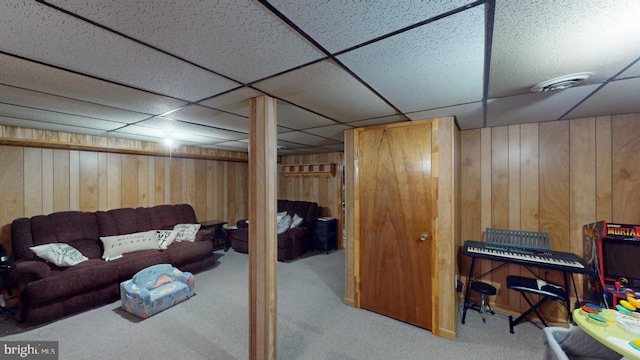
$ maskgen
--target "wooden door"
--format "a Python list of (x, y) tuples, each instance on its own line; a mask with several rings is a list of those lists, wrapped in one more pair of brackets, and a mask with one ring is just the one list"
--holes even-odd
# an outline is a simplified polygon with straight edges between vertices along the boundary
[(427, 329), (432, 328), (432, 312), (431, 269), (433, 243), (430, 237), (426, 240), (421, 239), (422, 234), (432, 235), (431, 123), (422, 123), (417, 125), (397, 126), (367, 129), (359, 133), (357, 147), (359, 196), (360, 206), (360, 307)]

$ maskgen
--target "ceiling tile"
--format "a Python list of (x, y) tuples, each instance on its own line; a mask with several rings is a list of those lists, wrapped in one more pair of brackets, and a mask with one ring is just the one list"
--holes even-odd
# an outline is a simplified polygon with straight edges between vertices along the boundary
[(498, 126), (546, 121), (557, 120), (574, 106), (596, 89), (598, 85), (584, 85), (554, 92), (530, 93), (508, 97), (495, 99), (490, 99), (487, 104), (487, 126)]
[(169, 114), (165, 115), (164, 118), (179, 120), (186, 122), (194, 123), (241, 133), (244, 137), (249, 131), (249, 118), (222, 112), (206, 107), (195, 105), (189, 105)]
[(37, 121), (44, 123), (55, 123), (72, 126), (76, 126), (88, 129), (95, 129), (104, 131), (109, 130), (113, 130), (124, 126), (124, 123), (115, 122), (63, 113), (37, 109), (26, 107), (0, 103), (0, 116), (21, 119)]
[(186, 145), (186, 143), (203, 144), (209, 144), (222, 141), (221, 140), (204, 133), (194, 133), (190, 127), (187, 131), (182, 127), (179, 129), (175, 128), (171, 129), (134, 125), (128, 125), (120, 129), (116, 132), (120, 133), (144, 136), (158, 139), (158, 141), (163, 141), (167, 138), (169, 138), (180, 145)]
[(201, 102), (199, 104), (227, 112), (228, 112), (249, 118), (249, 99), (263, 95), (263, 93), (248, 87), (242, 87), (242, 88), (235, 90), (229, 92)]
[[(297, 149), (306, 148), (309, 146), (304, 144), (285, 141), (278, 139), (277, 138), (276, 145), (277, 147), (282, 148), (277, 151), (284, 150), (293, 150)], [(249, 139), (247, 138), (245, 139), (237, 140), (237, 142), (241, 142), (246, 144), (248, 147)]]
[(309, 0), (298, 1), (277, 0), (269, 2), (326, 49), (332, 53), (342, 50), (431, 18), (435, 16), (455, 9), (462, 6), (471, 1), (463, 0), (433, 0), (429, 1), (413, 0), (397, 2), (385, 0), (379, 0), (359, 2), (353, 1)]
[(342, 142), (344, 141), (344, 131), (348, 129), (352, 129), (354, 127), (340, 124), (335, 124), (337, 125), (333, 125), (316, 128), (310, 129), (306, 129), (305, 132), (316, 135)]
[(334, 120), (343, 121), (353, 121), (370, 118), (391, 115), (395, 113), (394, 109), (332, 61), (326, 60), (285, 74), (256, 83), (254, 87), (271, 95), (316, 112)]
[[(565, 117), (566, 118), (579, 118), (606, 115), (634, 113), (640, 113), (640, 98), (638, 98), (638, 90), (640, 87), (640, 78), (633, 78), (633, 79), (614, 81), (607, 84), (596, 92)], [(628, 100), (633, 98), (633, 102)]]
[(351, 69), (362, 79), (403, 112), (411, 112), (450, 105), (482, 100), (483, 90), (484, 55), (484, 24), (485, 14), (483, 6), (478, 6), (451, 16), (343, 54), (337, 58)]
[(633, 77), (640, 77), (640, 59), (639, 57), (639, 61), (636, 62), (616, 78), (621, 79)]
[(318, 146), (333, 145), (339, 143), (338, 141), (332, 140), (298, 131), (293, 132), (278, 134), (278, 140), (288, 141), (289, 142), (301, 144), (309, 146)]
[(636, 39), (640, 31), (640, 22), (636, 19), (640, 11), (640, 1), (634, 0), (603, 1), (565, 0), (541, 0), (533, 1), (504, 0), (496, 2), (489, 94), (490, 98), (526, 93), (533, 86), (543, 81), (569, 74), (581, 72), (594, 72), (588, 83), (600, 83), (613, 76), (637, 58), (640, 53), (640, 42)]
[(22, 88), (60, 96), (137, 112), (157, 115), (186, 104), (182, 101), (119, 85), (48, 66), (2, 54), (0, 54), (0, 68), (2, 72), (0, 83)]
[(406, 117), (402, 115), (394, 115), (392, 116), (384, 117), (368, 119), (359, 121), (349, 122), (348, 125), (355, 127), (362, 127), (378, 125), (390, 124), (400, 122), (407, 121)]
[(44, 130), (55, 131), (95, 136), (104, 134), (103, 130), (92, 128), (86, 128), (74, 125), (69, 125), (49, 122), (35, 121), (26, 119), (1, 116), (0, 114), (0, 124), (11, 126)]
[(334, 124), (337, 122), (301, 108), (282, 101), (278, 101), (277, 106), (277, 124), (280, 126), (298, 130), (307, 128), (324, 126)]
[[(237, 83), (133, 41), (65, 14), (36, 2), (26, 2), (11, 0), (2, 4), (3, 19), (0, 23), (0, 33), (13, 35), (3, 38), (2, 49), (8, 52), (56, 66), (62, 66), (85, 74), (181, 99), (197, 100), (237, 87)], [(134, 7), (130, 7), (129, 11), (133, 12)]]
[(136, 124), (143, 128), (148, 128), (161, 131), (164, 134), (170, 134), (170, 137), (178, 139), (188, 139), (188, 141), (196, 141), (194, 136), (202, 137), (204, 143), (208, 143), (214, 141), (216, 138), (219, 142), (221, 139), (232, 140), (238, 139), (246, 136), (246, 134), (220, 129), (218, 129), (201, 125), (157, 117), (140, 122)]
[(264, 7), (253, 1), (221, 0), (215, 1), (185, 0), (178, 2), (153, 1), (137, 2), (134, 7), (130, 2), (107, 2), (100, 0), (53, 0), (57, 5), (173, 54), (180, 54), (181, 57), (224, 75), (246, 82), (251, 82), (318, 59), (325, 56), (300, 36), (290, 30), (288, 26), (267, 11)]
[(278, 138), (277, 142), (277, 146), (282, 148), (283, 149), (289, 149), (289, 150), (293, 149), (297, 149), (307, 147), (307, 145), (280, 140)]
[(67, 115), (71, 116), (75, 115), (88, 118), (96, 118), (96, 120), (108, 120), (123, 123), (129, 123), (139, 121), (150, 117), (150, 115), (115, 108), (77, 100), (47, 94), (3, 85), (0, 85), (0, 103), (11, 104), (35, 110), (49, 111), (53, 113), (57, 113), (61, 116)]
[(323, 147), (327, 149), (328, 149), (332, 151), (337, 151), (341, 152), (344, 151), (344, 144), (339, 144), (335, 145), (328, 145)]
[(484, 123), (484, 114), (482, 102), (478, 102), (467, 104), (454, 106), (422, 111), (406, 114), (412, 120), (418, 120), (452, 116), (455, 117), (459, 127), (463, 130), (479, 128), (482, 128)]
[(169, 132), (162, 129), (146, 127), (135, 125), (129, 125), (108, 134), (128, 134), (147, 137), (151, 139), (156, 139), (153, 141), (161, 142), (168, 137)]

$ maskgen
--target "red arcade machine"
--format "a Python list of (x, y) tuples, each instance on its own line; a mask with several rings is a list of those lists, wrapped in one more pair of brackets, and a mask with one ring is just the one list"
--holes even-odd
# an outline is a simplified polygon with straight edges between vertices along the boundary
[(617, 224), (601, 221), (583, 226), (584, 258), (587, 263), (592, 269), (594, 275), (586, 277), (586, 299), (594, 303), (603, 303), (607, 307), (615, 309), (621, 300), (625, 300), (630, 295), (640, 300), (640, 225)]

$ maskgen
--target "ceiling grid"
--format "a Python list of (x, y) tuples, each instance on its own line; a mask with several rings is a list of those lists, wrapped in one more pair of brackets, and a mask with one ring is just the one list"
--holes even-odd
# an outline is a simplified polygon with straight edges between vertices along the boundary
[[(134, 3), (93, 0), (7, 0), (0, 4), (0, 31), (5, 35), (0, 45), (0, 124), (158, 142), (169, 136), (181, 145), (248, 152), (249, 99), (264, 94), (278, 98), (278, 142), (280, 155), (342, 151), (344, 129), (453, 115), (461, 129), (468, 129), (624, 113), (640, 112), (640, 63), (640, 43), (634, 37), (640, 29), (632, 14), (640, 13), (640, 2), (633, 0), (538, 0), (527, 2), (515, 0), (417, 0), (389, 1), (277, 0), (186, 0), (176, 3), (141, 0)], [(533, 93), (529, 88), (545, 80), (577, 72), (592, 72), (592, 76), (580, 85), (560, 91)]]

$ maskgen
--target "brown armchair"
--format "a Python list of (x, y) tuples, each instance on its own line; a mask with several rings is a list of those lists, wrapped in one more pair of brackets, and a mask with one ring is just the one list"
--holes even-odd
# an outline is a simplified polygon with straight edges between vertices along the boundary
[[(277, 234), (277, 261), (287, 261), (298, 257), (304, 254), (311, 246), (311, 230), (317, 216), (318, 210), (318, 205), (314, 202), (300, 201), (278, 200), (277, 212), (287, 211), (288, 215), (292, 217), (297, 214), (298, 216), (303, 218), (303, 222), (298, 226), (290, 229), (281, 234)], [(244, 253), (248, 253), (248, 224), (245, 219), (237, 221), (237, 230), (234, 230), (232, 244), (232, 248), (236, 251)]]

